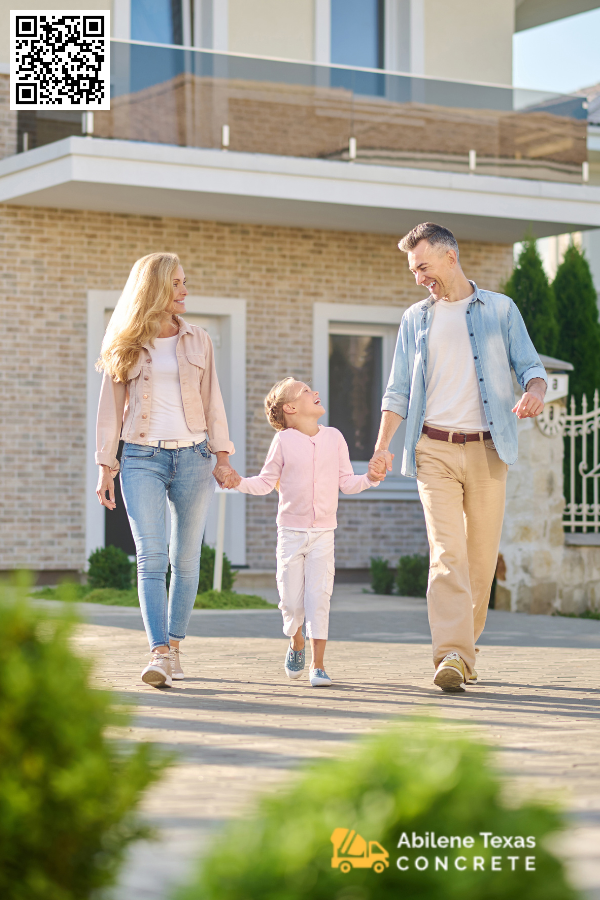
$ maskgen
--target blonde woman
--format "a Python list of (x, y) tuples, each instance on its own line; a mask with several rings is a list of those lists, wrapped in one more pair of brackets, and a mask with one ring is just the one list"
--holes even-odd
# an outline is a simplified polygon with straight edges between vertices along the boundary
[[(184, 272), (176, 254), (155, 252), (136, 261), (106, 331), (97, 368), (104, 372), (98, 412), (96, 463), (100, 466), (97, 493), (100, 503), (112, 511), (115, 507), (114, 478), (120, 469), (116, 456), (119, 440), (124, 440), (121, 468), (122, 492), (136, 547), (140, 606), (152, 656), (142, 673), (142, 681), (156, 687), (172, 687), (172, 679), (184, 678), (179, 658), (179, 642), (184, 639), (197, 591), (202, 539), (213, 488), (211, 453), (216, 454), (218, 471), (225, 477), (230, 470), (228, 459), (233, 450), (215, 367), (212, 341), (201, 327), (188, 325), (182, 317), (187, 291)], [(171, 511), (171, 540), (168, 548), (165, 524), (166, 501)], [(172, 571), (168, 601), (165, 577), (170, 559)]]

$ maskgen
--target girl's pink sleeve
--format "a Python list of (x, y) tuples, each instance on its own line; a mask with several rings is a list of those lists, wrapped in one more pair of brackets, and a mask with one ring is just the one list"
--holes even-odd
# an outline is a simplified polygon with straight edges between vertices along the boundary
[(255, 495), (264, 495), (271, 492), (280, 478), (283, 465), (283, 456), (278, 433), (274, 438), (262, 469), (259, 475), (248, 478), (243, 478), (237, 488), (239, 492)]
[(379, 482), (371, 482), (368, 477), (368, 474), (360, 475), (354, 474), (350, 458), (347, 444), (343, 436), (340, 431), (338, 442), (339, 470), (339, 487), (342, 492), (346, 494), (354, 494), (359, 493), (371, 487), (377, 486)]

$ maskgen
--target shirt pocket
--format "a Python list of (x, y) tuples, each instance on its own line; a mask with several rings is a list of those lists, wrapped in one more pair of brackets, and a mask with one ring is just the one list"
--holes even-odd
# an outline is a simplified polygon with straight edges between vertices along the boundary
[(186, 357), (188, 362), (192, 367), (193, 374), (195, 379), (195, 383), (198, 388), (200, 387), (206, 366), (206, 354), (186, 352)]

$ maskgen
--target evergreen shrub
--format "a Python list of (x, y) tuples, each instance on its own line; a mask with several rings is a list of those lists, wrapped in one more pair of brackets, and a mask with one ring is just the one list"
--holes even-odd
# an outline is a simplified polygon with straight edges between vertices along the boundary
[(542, 264), (535, 240), (531, 235), (525, 239), (517, 262), (510, 277), (501, 290), (514, 301), (520, 311), (530, 336), (538, 353), (555, 356), (559, 330), (555, 295)]
[(557, 272), (553, 285), (558, 311), (559, 333), (556, 356), (573, 364), (575, 370), (569, 374), (569, 392), (576, 397), (579, 411), (582, 395), (586, 393), (590, 409), (595, 390), (600, 387), (600, 328), (598, 312), (597, 297), (588, 262), (578, 247), (572, 244), (567, 250)]
[(381, 557), (370, 557), (371, 588), (375, 594), (391, 594), (393, 589), (395, 575), (394, 570), (389, 568), (389, 562)]
[[(311, 764), (287, 786), (263, 796), (255, 812), (234, 820), (219, 833), (192, 883), (177, 895), (178, 900), (394, 900), (411, 897), (421, 900), (572, 900), (579, 896), (567, 881), (563, 863), (548, 850), (545, 839), (567, 825), (555, 809), (532, 800), (520, 801), (504, 787), (492, 766), (491, 751), (479, 738), (471, 739), (460, 729), (416, 720), (360, 742), (341, 760), (324, 760)], [(351, 852), (343, 859), (347, 872), (332, 866), (333, 842), (342, 829), (355, 831), (366, 843), (376, 840), (389, 855), (389, 867), (353, 868)], [(412, 843), (413, 832), (423, 840), (426, 835), (472, 837), (474, 846), (437, 850), (397, 846), (402, 838)], [(512, 849), (493, 849), (489, 834), (512, 837)], [(515, 843), (515, 837), (535, 839), (535, 847)], [(435, 857), (447, 858), (448, 870), (436, 866)], [(526, 856), (534, 857), (534, 870), (525, 870)], [(405, 856), (406, 871), (400, 871), (396, 861)], [(474, 857), (483, 860), (483, 870), (474, 869)], [(492, 857), (501, 858), (500, 868), (492, 870)], [(417, 868), (419, 858), (426, 858), (428, 867)], [(508, 856), (518, 856), (513, 872)], [(486, 844), (481, 832), (488, 832)]]
[[(215, 549), (204, 543), (203, 542), (201, 552), (200, 573), (199, 577), (198, 594), (202, 594), (213, 589), (213, 585), (215, 558)], [(237, 573), (232, 571), (231, 564), (226, 554), (223, 557), (222, 582), (222, 591), (228, 591), (232, 590), (236, 577)]]
[[(128, 745), (126, 749), (105, 738), (106, 727), (127, 724), (127, 715), (113, 705), (112, 696), (89, 685), (90, 663), (71, 649), (74, 623), (71, 603), (65, 603), (65, 613), (49, 616), (31, 606), (26, 598), (27, 589), (0, 585), (0, 630), (3, 636), (4, 657), (0, 714), (0, 895), (7, 900), (86, 900), (94, 891), (113, 885), (128, 845), (149, 833), (135, 814), (144, 790), (158, 778), (167, 761), (148, 744)], [(67, 584), (62, 589), (67, 597), (72, 589)]]
[(398, 563), (396, 578), (396, 590), (399, 595), (425, 598), (427, 593), (429, 569), (429, 555), (414, 554), (401, 556)]
[(88, 587), (92, 589), (105, 588), (113, 588), (119, 590), (129, 590), (132, 586), (132, 565), (127, 554), (123, 550), (111, 545), (93, 551), (88, 560), (89, 566), (87, 575)]

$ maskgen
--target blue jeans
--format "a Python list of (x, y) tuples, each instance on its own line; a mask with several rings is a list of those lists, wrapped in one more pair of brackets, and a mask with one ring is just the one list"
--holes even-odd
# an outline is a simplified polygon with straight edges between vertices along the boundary
[[(182, 640), (185, 636), (198, 588), (201, 546), (208, 512), (215, 485), (212, 475), (213, 465), (206, 441), (191, 447), (172, 450), (124, 443), (121, 468), (121, 488), (137, 552), (138, 590), (143, 620), (151, 649), (169, 644), (169, 639)], [(167, 498), (171, 513), (171, 541), (167, 546), (165, 518)], [(169, 597), (167, 602), (166, 577), (169, 560), (172, 566)]]

